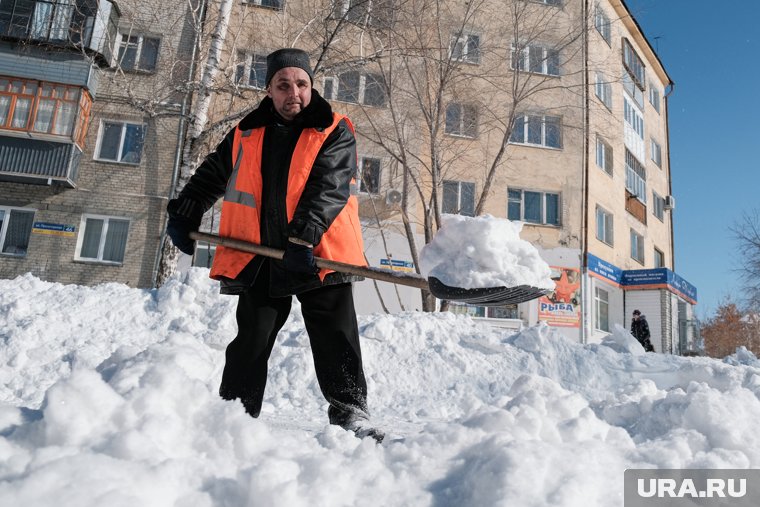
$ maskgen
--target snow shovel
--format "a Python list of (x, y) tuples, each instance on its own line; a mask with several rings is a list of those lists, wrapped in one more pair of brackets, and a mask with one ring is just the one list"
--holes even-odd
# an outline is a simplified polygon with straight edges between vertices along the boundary
[[(314, 257), (317, 267), (347, 274), (356, 275), (400, 285), (426, 290), (430, 292), (439, 299), (481, 306), (501, 306), (526, 302), (540, 297), (546, 294), (551, 290), (524, 285), (509, 287), (504, 286), (468, 289), (446, 285), (435, 277), (426, 278), (417, 274), (393, 271), (388, 269), (360, 266)], [(244, 241), (201, 232), (191, 232), (189, 236), (195, 240), (202, 241), (260, 255), (271, 258), (281, 260), (284, 254), (282, 250)]]

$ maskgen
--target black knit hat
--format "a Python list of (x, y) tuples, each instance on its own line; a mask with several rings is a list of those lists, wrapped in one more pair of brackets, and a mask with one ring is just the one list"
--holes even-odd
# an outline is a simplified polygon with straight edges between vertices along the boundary
[(632, 311), (633, 315), (641, 315), (641, 312), (637, 309), (636, 308), (633, 312)]
[(283, 48), (270, 53), (267, 57), (267, 62), (266, 85), (268, 86), (275, 73), (280, 70), (287, 67), (296, 67), (305, 71), (309, 76), (310, 80), (313, 85), (313, 72), (310, 66), (308, 54), (304, 50), (293, 48)]

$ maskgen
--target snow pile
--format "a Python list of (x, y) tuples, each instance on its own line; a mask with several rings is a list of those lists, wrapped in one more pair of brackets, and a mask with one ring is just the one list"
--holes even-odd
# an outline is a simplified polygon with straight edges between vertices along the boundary
[(221, 507), (236, 506), (474, 506), (513, 505), (598, 507), (623, 506), (623, 474), (626, 468), (757, 468), (760, 464), (760, 437), (755, 428), (760, 415), (760, 362), (744, 349), (724, 361), (638, 353), (621, 328), (602, 344), (583, 346), (565, 339), (544, 324), (513, 335), (454, 314), (360, 315), (360, 328), (374, 420), (405, 440), (379, 445), (327, 424), (326, 405), (316, 384), (308, 342), (297, 302), (273, 349), (263, 415), (255, 420), (246, 415), (240, 403), (221, 400), (217, 394), (226, 344), (234, 335), (234, 298), (220, 296), (205, 270), (192, 270), (185, 280), (176, 279), (158, 291), (141, 291), (111, 284), (90, 288), (44, 283), (30, 276), (0, 281), (0, 372), (0, 505), (79, 507), (111, 505)]
[(486, 215), (475, 217), (444, 214), (442, 218), (442, 225), (431, 243), (424, 246), (421, 252), (420, 266), (423, 276), (439, 278), (446, 285), (470, 289), (503, 286), (510, 287), (525, 285), (541, 288), (552, 289), (554, 285), (549, 267), (532, 244), (519, 238), (519, 234), (522, 229), (522, 223)]

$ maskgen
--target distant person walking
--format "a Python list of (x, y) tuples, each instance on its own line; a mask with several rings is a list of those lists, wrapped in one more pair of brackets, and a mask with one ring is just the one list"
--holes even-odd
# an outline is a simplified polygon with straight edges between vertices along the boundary
[(638, 309), (634, 310), (631, 325), (631, 333), (639, 342), (647, 352), (654, 352), (654, 348), (650, 340), (651, 335), (646, 318)]

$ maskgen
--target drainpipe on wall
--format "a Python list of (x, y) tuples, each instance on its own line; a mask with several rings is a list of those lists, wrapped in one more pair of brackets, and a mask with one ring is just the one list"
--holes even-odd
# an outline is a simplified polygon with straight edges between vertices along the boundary
[(582, 212), (581, 257), (580, 261), (581, 271), (581, 324), (580, 343), (587, 343), (590, 326), (590, 316), (589, 307), (592, 300), (589, 290), (587, 271), (587, 264), (589, 208), (589, 148), (590, 120), (589, 110), (590, 106), (589, 89), (589, 69), (588, 32), (589, 28), (588, 19), (589, 8), (587, 0), (582, 3), (583, 33), (582, 41), (583, 63), (583, 98), (584, 102), (583, 113), (583, 145), (582, 189), (583, 195), (581, 208)]
[[(182, 100), (180, 112), (180, 121), (177, 136), (177, 141), (173, 164), (171, 184), (168, 199), (174, 199), (176, 192), (176, 188), (181, 162), (181, 155), (183, 151), (183, 142), (186, 130), (186, 114), (193, 95), (193, 87), (189, 87)], [(190, 61), (190, 67), (187, 82), (192, 83), (195, 74), (196, 66), (196, 57), (202, 34), (202, 27), (205, 20), (205, 16), (207, 5), (207, 0), (201, 0), (200, 8), (198, 17), (199, 25), (196, 29)], [(159, 266), (165, 243), (167, 234), (165, 224), (163, 225), (152, 274), (152, 286), (156, 287)]]
[[(668, 178), (668, 194), (672, 196), (672, 172), (670, 152), (669, 131), (669, 114), (668, 99), (670, 95), (674, 90), (674, 83), (671, 81), (666, 88), (666, 91), (663, 102), (665, 119), (667, 152)], [(674, 232), (673, 209), (669, 210), (670, 216), (670, 232), (671, 254), (671, 261), (672, 271), (675, 272), (675, 255)]]

